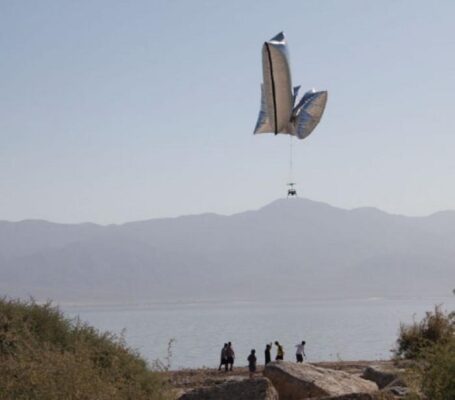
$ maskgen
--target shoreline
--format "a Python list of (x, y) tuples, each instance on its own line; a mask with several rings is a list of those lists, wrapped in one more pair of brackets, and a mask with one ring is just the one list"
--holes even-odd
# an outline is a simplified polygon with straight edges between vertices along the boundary
[[(234, 367), (233, 371), (226, 372), (223, 370), (220, 371), (216, 368), (193, 368), (165, 371), (163, 371), (163, 374), (177, 393), (184, 393), (197, 388), (204, 387), (209, 387), (231, 381), (242, 381), (249, 378), (249, 372), (247, 366)], [(394, 360), (353, 360), (351, 361), (325, 361), (304, 363), (317, 367), (342, 371), (355, 376), (360, 376), (366, 368), (373, 365), (388, 368), (396, 367)], [(262, 364), (257, 366), (255, 377), (263, 377), (264, 364)]]
[[(132, 309), (148, 309), (172, 307), (190, 307), (200, 306), (239, 305), (254, 305), (262, 306), (265, 304), (276, 304), (299, 303), (304, 302), (310, 304), (320, 304), (336, 302), (367, 302), (390, 301), (419, 301), (423, 300), (442, 301), (453, 300), (453, 295), (438, 295), (406, 295), (384, 296), (364, 296), (344, 297), (340, 296), (326, 297), (300, 297), (278, 298), (274, 300), (266, 299), (233, 299), (229, 298), (220, 300), (218, 299), (201, 299), (153, 300), (117, 302), (103, 301), (90, 301), (86, 302), (64, 301), (52, 301), (52, 305), (58, 306), (59, 308), (71, 310), (72, 309), (123, 309), (127, 310)], [(48, 300), (37, 300), (38, 304), (46, 304)]]

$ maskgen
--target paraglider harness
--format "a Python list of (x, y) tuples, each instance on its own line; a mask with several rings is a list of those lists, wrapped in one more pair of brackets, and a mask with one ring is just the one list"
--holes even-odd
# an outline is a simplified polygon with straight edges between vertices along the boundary
[(297, 196), (297, 192), (294, 186), (296, 184), (291, 182), (287, 184), (289, 187), (287, 194), (288, 197), (292, 197)]

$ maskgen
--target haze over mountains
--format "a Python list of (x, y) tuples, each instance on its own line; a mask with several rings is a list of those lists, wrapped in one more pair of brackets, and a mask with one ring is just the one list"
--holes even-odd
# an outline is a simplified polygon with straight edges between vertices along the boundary
[(42, 221), (0, 222), (0, 294), (79, 303), (108, 302), (140, 302), (170, 300), (199, 300), (316, 298), (448, 295), (455, 286), (455, 211), (445, 211), (425, 217), (408, 217), (388, 214), (373, 208), (346, 210), (305, 199), (280, 199), (258, 210), (227, 216), (209, 214), (152, 220), (105, 226), (93, 224), (58, 224)]

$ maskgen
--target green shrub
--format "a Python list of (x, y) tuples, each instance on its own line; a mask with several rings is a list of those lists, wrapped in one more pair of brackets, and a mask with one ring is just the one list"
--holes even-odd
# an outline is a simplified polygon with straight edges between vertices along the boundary
[(395, 353), (397, 357), (414, 360), (407, 373), (407, 383), (413, 391), (406, 399), (413, 400), (423, 398), (434, 400), (455, 400), (455, 313), (446, 313), (442, 311), (440, 306), (436, 306), (433, 312), (427, 312), (422, 321), (407, 325), (401, 325)]
[(106, 399), (163, 400), (169, 398), (169, 391), (160, 374), (149, 370), (145, 362), (138, 354), (127, 347), (122, 339), (108, 333), (101, 333), (86, 324), (65, 318), (61, 312), (50, 304), (38, 305), (34, 301), (24, 302), (13, 300), (0, 299), (0, 399), (49, 400), (66, 399), (73, 400)]
[[(422, 351), (418, 360), (411, 369), (408, 376), (409, 380), (416, 393), (422, 393), (427, 399), (436, 400), (455, 400), (455, 338), (454, 338), (443, 344), (436, 344)], [(409, 396), (408, 400), (412, 400), (414, 397)]]
[(421, 322), (415, 322), (410, 325), (401, 325), (396, 349), (394, 350), (395, 356), (410, 359), (415, 359), (419, 358), (424, 350), (436, 344), (445, 344), (452, 340), (455, 334), (455, 313), (448, 314), (442, 311), (440, 306), (435, 306), (434, 312), (428, 312)]
[(423, 355), (424, 361), (421, 375), (422, 377), (422, 392), (429, 398), (435, 400), (451, 400), (455, 399), (455, 339), (453, 339), (445, 344), (439, 344), (432, 347), (425, 351)]

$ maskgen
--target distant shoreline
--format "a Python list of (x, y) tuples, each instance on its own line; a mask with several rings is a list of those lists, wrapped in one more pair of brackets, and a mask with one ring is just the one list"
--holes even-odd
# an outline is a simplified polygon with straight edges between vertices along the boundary
[[(326, 302), (364, 302), (369, 301), (373, 302), (378, 301), (409, 301), (430, 299), (436, 301), (454, 300), (452, 295), (447, 295), (431, 296), (433, 295), (419, 296), (412, 295), (408, 296), (404, 295), (402, 296), (390, 296), (354, 297), (346, 298), (334, 296), (329, 298), (325, 297), (300, 298), (296, 297), (270, 300), (266, 299), (249, 300), (241, 299), (233, 299), (217, 300), (213, 299), (195, 300), (155, 300), (140, 302), (64, 302), (52, 301), (52, 304), (65, 308), (90, 308), (94, 307), (103, 308), (123, 308), (127, 309), (134, 308), (134, 309), (149, 308), (164, 306), (183, 306), (187, 307), (208, 305), (206, 306), (227, 305), (225, 304), (238, 305), (246, 304), (251, 305), (280, 304), (306, 302), (310, 304), (315, 303), (319, 304)], [(48, 301), (36, 301), (37, 304), (44, 304)]]

